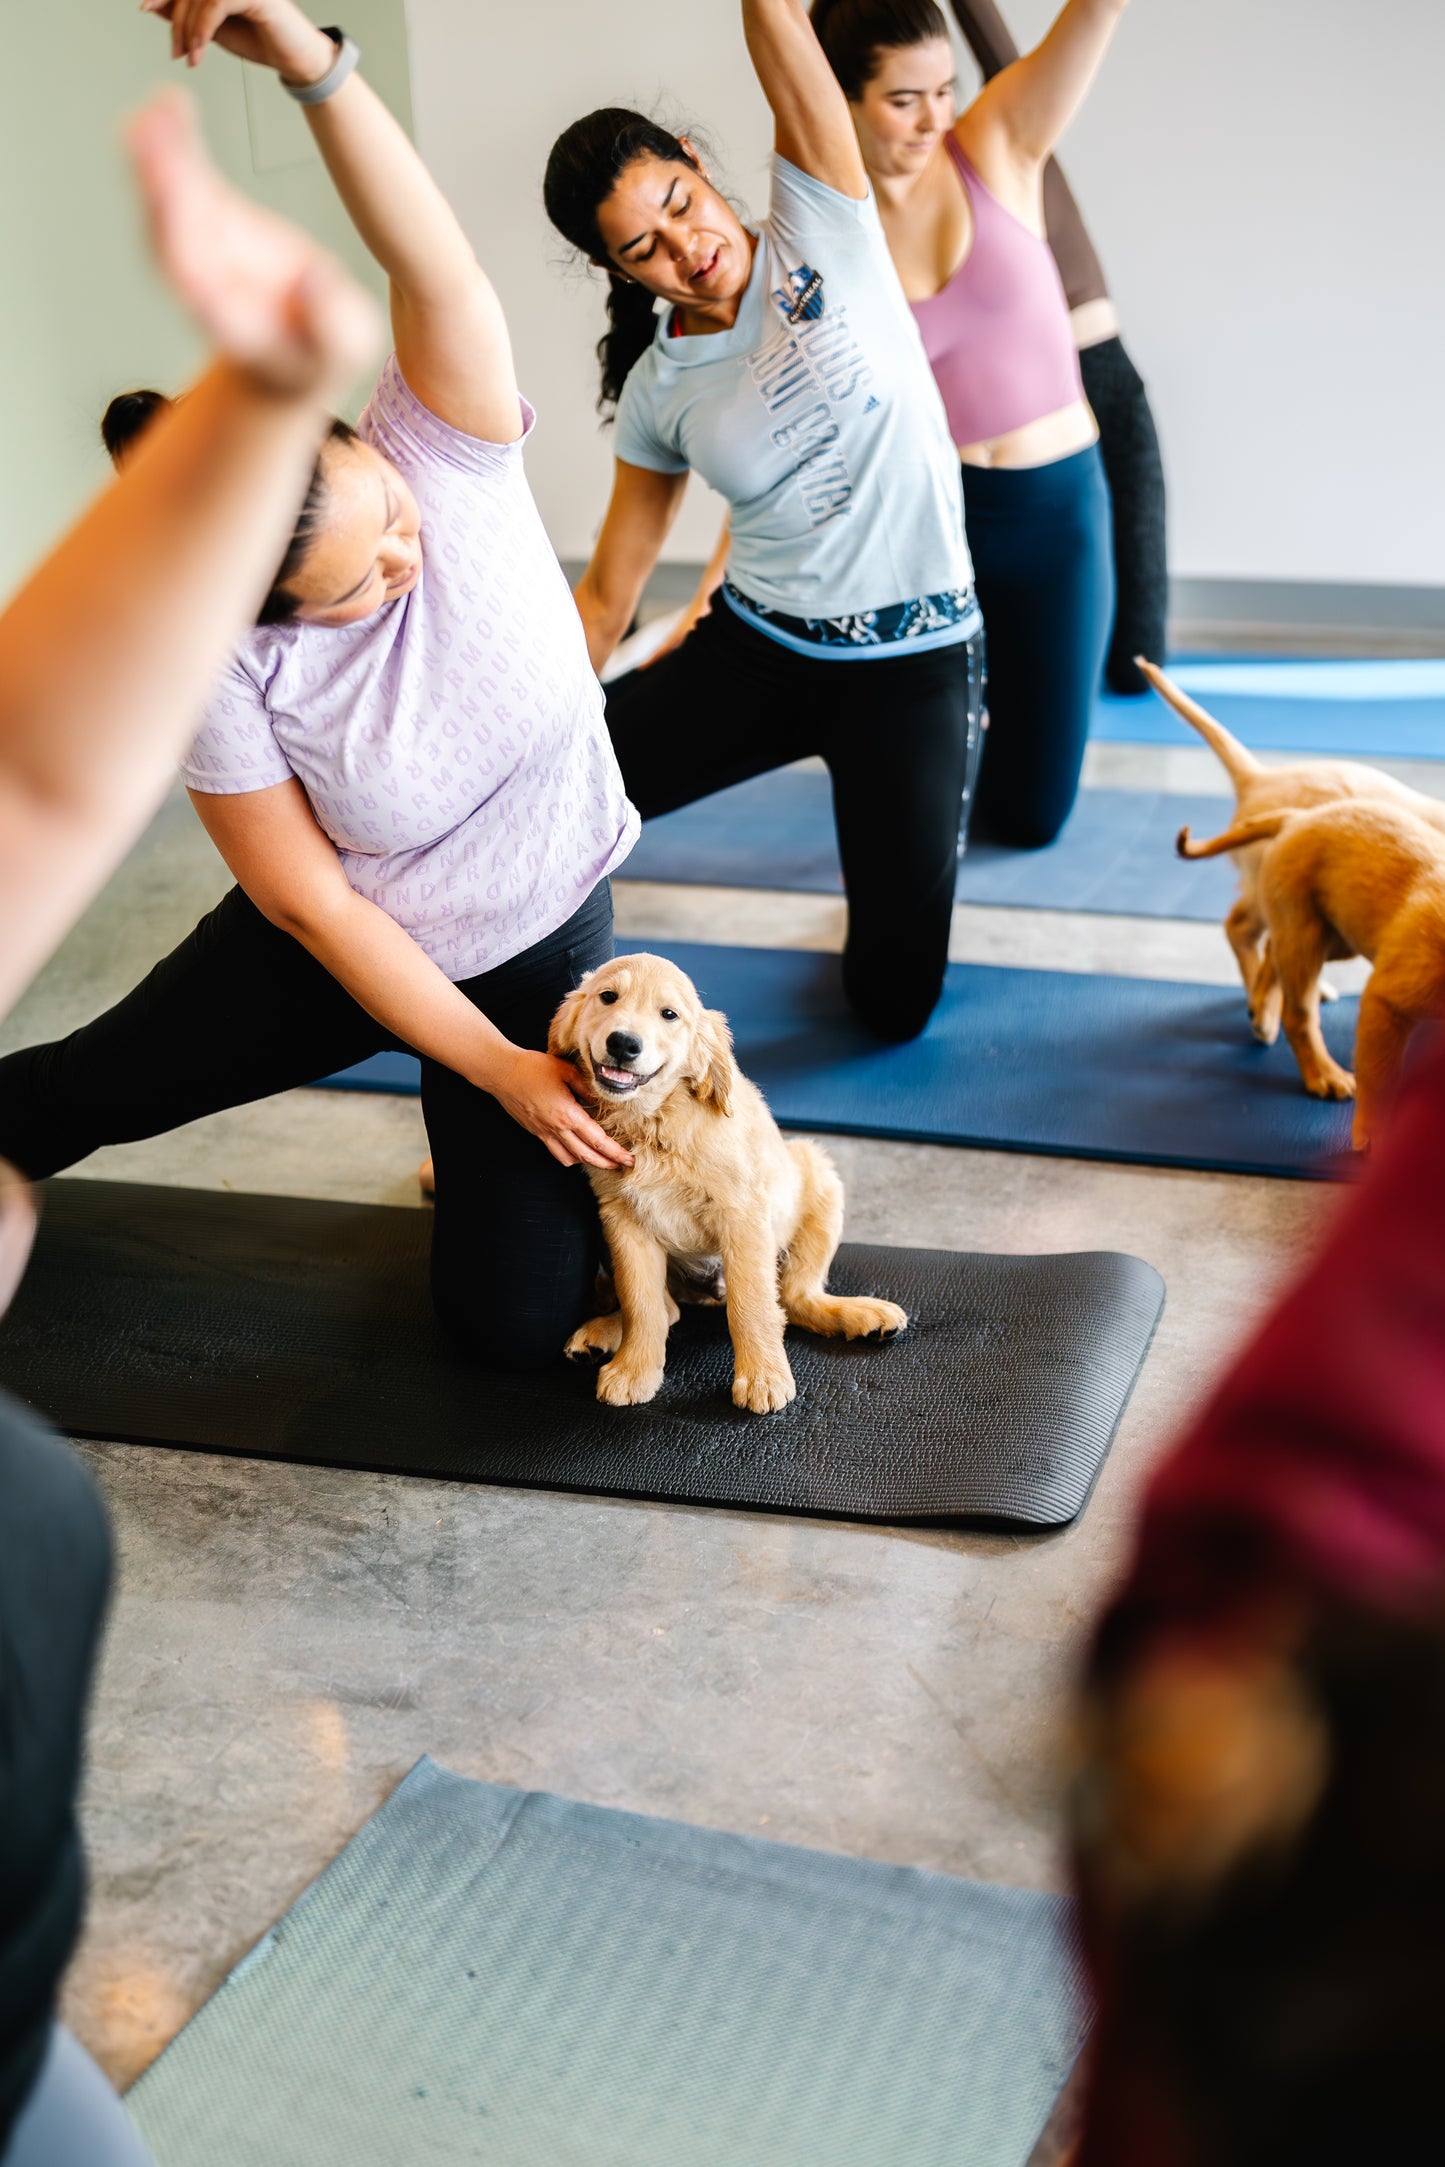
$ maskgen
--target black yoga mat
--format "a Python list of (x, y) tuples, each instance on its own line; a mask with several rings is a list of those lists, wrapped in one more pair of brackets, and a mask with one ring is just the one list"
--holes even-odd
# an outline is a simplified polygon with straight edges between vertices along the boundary
[(69, 1179), (51, 1184), (31, 1270), (0, 1332), (0, 1382), (70, 1434), (504, 1483), (893, 1520), (988, 1518), (1047, 1528), (1077, 1514), (1102, 1463), (1163, 1303), (1163, 1283), (1147, 1263), (1112, 1251), (1031, 1258), (845, 1245), (831, 1278), (837, 1292), (880, 1292), (905, 1304), (914, 1322), (899, 1341), (875, 1346), (787, 1335), (800, 1396), (780, 1415), (755, 1417), (731, 1406), (731, 1352), (721, 1311), (688, 1308), (672, 1335), (664, 1390), (650, 1406), (616, 1411), (595, 1401), (595, 1376), (562, 1361), (549, 1373), (519, 1378), (481, 1370), (450, 1354), (431, 1315), (426, 1270), (431, 1215), (414, 1210)]

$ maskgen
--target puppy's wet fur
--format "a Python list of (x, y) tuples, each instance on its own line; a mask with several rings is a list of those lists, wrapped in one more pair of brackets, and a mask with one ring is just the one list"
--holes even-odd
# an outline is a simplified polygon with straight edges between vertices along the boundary
[(705, 1008), (687, 975), (661, 957), (636, 953), (591, 972), (557, 1009), (548, 1050), (575, 1063), (588, 1084), (599, 1123), (634, 1154), (630, 1168), (589, 1169), (610, 1253), (618, 1308), (596, 1316), (571, 1336), (565, 1352), (576, 1361), (602, 1361), (597, 1397), (612, 1405), (641, 1404), (654, 1398), (663, 1380), (668, 1331), (679, 1315), (675, 1297), (725, 1302), (735, 1358), (733, 1402), (756, 1413), (777, 1411), (797, 1392), (783, 1343), (787, 1323), (824, 1335), (881, 1340), (905, 1329), (907, 1312), (883, 1299), (830, 1296), (825, 1282), (842, 1233), (844, 1190), (830, 1159), (812, 1140), (784, 1140), (759, 1092), (735, 1065), (726, 1018)]
[[(1241, 972), (1254, 1034), (1262, 1043), (1273, 1044), (1283, 1026), (1307, 1090), (1318, 1097), (1355, 1100), (1353, 1146), (1364, 1150), (1378, 1132), (1414, 1029), (1445, 1006), (1445, 805), (1360, 762), (1317, 760), (1267, 768), (1153, 665), (1139, 661), (1154, 688), (1214, 749), (1236, 789), (1236, 817), (1221, 835), (1197, 842), (1182, 829), (1177, 848), (1186, 859), (1232, 854), (1241, 891), (1224, 924)], [(1353, 1075), (1330, 1056), (1318, 1025), (1324, 965), (1355, 955), (1364, 956), (1374, 967), (1361, 1000)]]

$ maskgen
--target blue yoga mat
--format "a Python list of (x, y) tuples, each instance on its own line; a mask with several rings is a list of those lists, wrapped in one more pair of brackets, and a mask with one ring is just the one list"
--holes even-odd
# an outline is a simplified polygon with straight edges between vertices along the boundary
[[(975, 837), (960, 864), (955, 894), (960, 902), (1055, 910), (1222, 921), (1237, 888), (1229, 860), (1190, 862), (1179, 859), (1174, 845), (1181, 825), (1205, 836), (1227, 826), (1234, 802), (1228, 797), (1092, 789), (1083, 791), (1059, 841), (1038, 851), (1011, 850)], [(790, 768), (760, 777), (648, 822), (621, 874), (624, 879), (836, 894), (842, 891), (828, 776), (815, 769)]]
[[(693, 977), (706, 1001), (729, 1015), (739, 1060), (784, 1127), (1128, 1162), (1299, 1178), (1329, 1178), (1344, 1172), (1352, 1109), (1307, 1097), (1286, 1043), (1265, 1050), (1251, 1038), (1241, 989), (1087, 974), (952, 964), (939, 1008), (921, 1038), (904, 1045), (881, 1044), (852, 1021), (843, 1000), (836, 956), (670, 942), (665, 952)], [(338, 1088), (416, 1090), (419, 1071), (409, 1056), (382, 1055), (325, 1083)], [(1349, 1061), (1358, 1002), (1347, 998), (1325, 1008), (1325, 1036), (1337, 1058)]]
[[(1211, 657), (1170, 662), (1170, 675), (1245, 744), (1255, 748), (1348, 756), (1366, 760), (1386, 758), (1445, 760), (1445, 659), (1357, 660), (1281, 660)], [(1106, 694), (1097, 698), (1091, 732), (1095, 739), (1171, 745), (1201, 742), (1157, 696), (1123, 697)]]
[(424, 1760), (127, 2094), (127, 2106), (162, 2167), (471, 2167), (1023, 2167), (1079, 2050), (1088, 2022), (1064, 1899), (740, 1837), (466, 1780)]

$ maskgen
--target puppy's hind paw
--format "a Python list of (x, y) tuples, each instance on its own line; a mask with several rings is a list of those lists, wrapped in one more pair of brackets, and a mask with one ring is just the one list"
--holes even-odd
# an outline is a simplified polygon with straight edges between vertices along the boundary
[(616, 1354), (621, 1343), (622, 1321), (619, 1311), (595, 1317), (576, 1330), (566, 1342), (564, 1353), (569, 1361), (583, 1366), (605, 1361)]
[(777, 1364), (759, 1364), (751, 1374), (740, 1371), (735, 1374), (732, 1392), (733, 1403), (754, 1413), (764, 1414), (779, 1411), (796, 1397), (796, 1385), (788, 1363), (784, 1360)]

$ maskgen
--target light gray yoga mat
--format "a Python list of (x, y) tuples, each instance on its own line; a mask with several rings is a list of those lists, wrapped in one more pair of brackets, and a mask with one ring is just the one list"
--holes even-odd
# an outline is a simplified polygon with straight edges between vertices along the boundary
[(1074, 2062), (1088, 2022), (1064, 1899), (795, 1848), (468, 1781), (424, 1759), (334, 1863), (241, 1964), (128, 2095), (127, 2104), (162, 2167), (633, 2167), (1023, 2167)]

